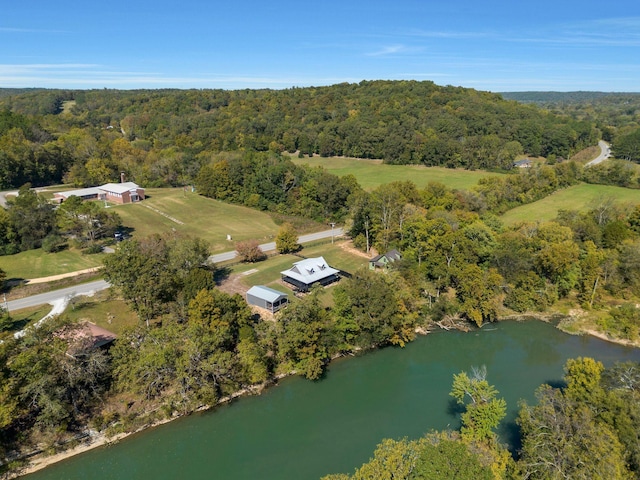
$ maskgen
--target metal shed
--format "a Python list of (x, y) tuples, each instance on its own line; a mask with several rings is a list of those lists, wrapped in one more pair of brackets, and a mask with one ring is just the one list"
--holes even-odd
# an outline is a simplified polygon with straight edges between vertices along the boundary
[(274, 289), (264, 286), (253, 286), (247, 291), (246, 298), (248, 305), (255, 305), (268, 310), (274, 313), (288, 304), (288, 295)]

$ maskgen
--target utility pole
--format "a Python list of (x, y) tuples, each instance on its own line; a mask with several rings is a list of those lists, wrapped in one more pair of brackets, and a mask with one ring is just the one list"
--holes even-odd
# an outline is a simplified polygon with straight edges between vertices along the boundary
[(330, 223), (331, 227), (331, 231), (332, 245), (334, 242), (334, 228), (336, 224), (335, 222), (332, 222)]

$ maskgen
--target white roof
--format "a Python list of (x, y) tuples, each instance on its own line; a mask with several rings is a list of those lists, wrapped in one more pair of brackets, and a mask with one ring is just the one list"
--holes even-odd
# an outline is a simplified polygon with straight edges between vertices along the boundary
[(135, 182), (126, 182), (124, 183), (109, 183), (99, 186), (80, 189), (61, 192), (57, 194), (63, 197), (68, 198), (74, 196), (82, 197), (92, 195), (98, 195), (101, 193), (109, 192), (114, 193), (122, 193), (140, 188)]
[(294, 263), (292, 269), (280, 272), (282, 274), (302, 282), (308, 285), (327, 277), (339, 273), (339, 271), (329, 266), (323, 257), (318, 257), (316, 258), (310, 258)]
[(140, 188), (136, 183), (132, 182), (125, 182), (123, 183), (109, 183), (96, 187), (104, 191), (118, 193), (122, 193)]
[(279, 299), (287, 296), (287, 294), (265, 286), (253, 286), (247, 291), (247, 295), (251, 295), (265, 300), (271, 303), (275, 302)]
[(65, 198), (70, 198), (68, 197), (75, 196), (82, 197), (92, 195), (97, 195), (103, 191), (99, 187), (91, 187), (61, 192), (57, 194)]

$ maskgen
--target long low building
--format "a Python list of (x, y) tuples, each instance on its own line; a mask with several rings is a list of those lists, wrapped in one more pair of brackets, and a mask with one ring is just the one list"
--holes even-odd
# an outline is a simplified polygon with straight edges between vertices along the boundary
[(133, 182), (125, 182), (121, 183), (109, 183), (99, 186), (54, 193), (54, 199), (60, 203), (72, 196), (76, 196), (86, 200), (98, 200), (121, 204), (125, 204), (144, 200), (145, 196), (145, 190)]

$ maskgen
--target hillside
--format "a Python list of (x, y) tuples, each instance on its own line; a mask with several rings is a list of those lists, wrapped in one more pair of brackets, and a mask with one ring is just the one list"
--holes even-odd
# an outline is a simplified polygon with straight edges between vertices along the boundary
[[(413, 164), (474, 169), (508, 169), (516, 155), (569, 157), (574, 152), (596, 143), (599, 135), (592, 122), (579, 121), (505, 99), (497, 94), (450, 86), (443, 87), (427, 81), (364, 81), (357, 84), (342, 84), (325, 87), (295, 88), (283, 90), (134, 90), (48, 90), (0, 98), (0, 106), (22, 115), (44, 115), (42, 122), (50, 133), (59, 137), (75, 127), (84, 130), (97, 140), (111, 143), (122, 137), (134, 148), (143, 152), (156, 152), (169, 148), (191, 155), (239, 150), (283, 151), (319, 154), (324, 157), (343, 156), (383, 160), (388, 163)], [(70, 112), (61, 114), (64, 101), (75, 100)], [(108, 150), (100, 156), (114, 156)]]

